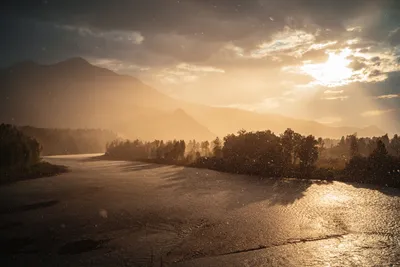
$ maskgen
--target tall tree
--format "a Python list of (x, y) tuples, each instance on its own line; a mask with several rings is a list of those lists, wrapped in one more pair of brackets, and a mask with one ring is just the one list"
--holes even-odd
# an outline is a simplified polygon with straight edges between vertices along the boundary
[(208, 157), (210, 154), (210, 147), (209, 149), (210, 143), (208, 141), (205, 141), (201, 142), (201, 152), (203, 156)]
[(388, 149), (390, 154), (397, 157), (400, 157), (400, 139), (398, 135), (396, 133), (391, 140), (390, 142), (389, 149)]
[(371, 157), (372, 158), (380, 158), (384, 157), (388, 155), (388, 152), (384, 143), (382, 140), (378, 140), (376, 144), (376, 147), (374, 151), (372, 152)]
[(295, 138), (295, 132), (289, 128), (285, 130), (285, 131), (281, 136), (282, 151), (283, 153), (285, 167), (289, 167), (288, 166), (293, 164), (293, 160), (295, 141), (294, 136)]
[(315, 164), (318, 158), (318, 148), (317, 146), (318, 142), (316, 141), (314, 136), (310, 135), (304, 138), (303, 137), (301, 144), (299, 152), (300, 164), (300, 168), (303, 175), (309, 175), (315, 166)]
[(325, 149), (325, 140), (324, 142), (323, 138), (319, 137), (317, 141), (318, 143), (318, 152), (320, 156)]
[(359, 155), (359, 151), (358, 140), (356, 134), (354, 134), (349, 136), (350, 148), (350, 158), (352, 158), (358, 155)]
[(222, 153), (222, 143), (218, 136), (213, 142), (213, 152), (214, 156), (218, 158), (222, 158), (223, 154)]
[(299, 133), (295, 133), (294, 136), (294, 147), (293, 160), (293, 164), (295, 164), (296, 165), (299, 158), (299, 155), (303, 139), (303, 138)]

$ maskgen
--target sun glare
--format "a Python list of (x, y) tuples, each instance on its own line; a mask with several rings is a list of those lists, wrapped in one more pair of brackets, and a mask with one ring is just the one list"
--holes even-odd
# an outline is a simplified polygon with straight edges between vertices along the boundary
[(347, 48), (339, 53), (330, 52), (328, 60), (324, 63), (316, 64), (304, 64), (301, 68), (304, 72), (313, 77), (316, 81), (319, 84), (332, 87), (347, 84), (349, 77), (350, 79), (354, 71), (348, 66), (350, 63), (352, 61), (347, 58), (351, 54), (351, 50)]

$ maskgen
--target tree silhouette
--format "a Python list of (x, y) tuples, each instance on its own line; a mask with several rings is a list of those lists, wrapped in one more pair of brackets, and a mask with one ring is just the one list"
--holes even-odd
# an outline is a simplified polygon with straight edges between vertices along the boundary
[[(172, 164), (180, 164), (229, 172), (272, 177), (299, 177), (308, 179), (313, 178), (330, 179), (334, 178), (348, 181), (365, 182), (395, 186), (400, 186), (400, 159), (388, 153), (398, 153), (399, 140), (398, 136), (394, 136), (392, 140), (387, 141), (387, 135), (382, 137), (364, 138), (358, 139), (355, 134), (344, 137), (340, 140), (318, 139), (311, 135), (303, 136), (289, 128), (282, 134), (278, 136), (269, 130), (265, 131), (249, 132), (241, 130), (236, 134), (230, 134), (224, 137), (223, 142), (217, 137), (211, 144), (211, 150), (209, 141), (199, 142), (191, 139), (187, 144), (182, 140), (167, 141), (157, 140), (150, 142), (119, 140), (111, 142), (107, 147), (107, 154), (115, 158), (138, 160), (154, 160), (159, 163)], [(319, 158), (323, 151), (324, 157), (330, 156), (335, 158)], [(325, 149), (325, 142), (331, 145)], [(389, 143), (389, 152), (385, 143)]]
[(23, 168), (28, 167), (34, 164), (39, 162), (40, 158), (40, 154), (41, 148), (40, 144), (34, 139), (24, 134), (18, 129), (14, 126), (6, 124), (0, 124), (0, 168), (16, 168), (18, 167)]
[(375, 149), (371, 154), (371, 158), (383, 158), (387, 156), (388, 154), (388, 152), (384, 143), (382, 140), (378, 140), (376, 144), (376, 148)]
[(210, 156), (210, 143), (208, 141), (204, 141), (202, 142), (201, 143), (201, 154), (206, 157)]
[(400, 139), (398, 135), (396, 134), (395, 134), (390, 143), (390, 148), (392, 152), (393, 155), (399, 157), (400, 155)]
[(294, 165), (294, 149), (296, 140), (295, 139), (295, 132), (289, 128), (281, 135), (282, 152), (283, 154), (285, 167), (290, 167), (293, 163)]
[(359, 151), (358, 140), (356, 134), (354, 134), (349, 136), (350, 144), (350, 158), (352, 158), (358, 155), (359, 155)]
[(222, 153), (222, 143), (218, 136), (213, 142), (213, 155), (217, 158), (222, 158), (223, 154)]
[(316, 141), (314, 136), (310, 135), (302, 139), (299, 151), (300, 165), (300, 170), (303, 176), (304, 175), (310, 175), (315, 166), (315, 164), (318, 158), (318, 148), (317, 146), (318, 142)]

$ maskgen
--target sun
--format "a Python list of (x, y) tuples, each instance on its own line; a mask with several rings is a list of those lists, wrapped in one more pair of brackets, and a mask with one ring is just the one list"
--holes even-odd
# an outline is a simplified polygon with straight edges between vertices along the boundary
[(353, 74), (353, 70), (347, 66), (352, 62), (347, 58), (351, 53), (350, 49), (346, 48), (339, 53), (329, 52), (328, 55), (329, 55), (328, 59), (325, 63), (313, 64), (304, 64), (301, 68), (301, 70), (315, 79), (315, 82), (321, 85), (332, 87), (337, 86), (344, 85), (348, 83)]

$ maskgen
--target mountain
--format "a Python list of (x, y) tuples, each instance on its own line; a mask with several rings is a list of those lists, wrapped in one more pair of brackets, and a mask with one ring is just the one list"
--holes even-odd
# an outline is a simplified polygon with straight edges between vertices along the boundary
[(360, 136), (383, 135), (382, 131), (375, 127), (368, 127), (363, 129), (351, 127), (332, 127), (312, 121), (300, 120), (272, 114), (261, 114), (238, 109), (213, 107), (181, 101), (167, 96), (133, 77), (125, 75), (120, 75), (110, 70), (92, 65), (82, 58), (74, 58), (51, 65), (41, 65), (31, 61), (22, 62), (8, 68), (0, 70), (0, 122), (41, 127), (66, 128), (103, 128), (115, 131), (128, 138), (138, 138), (147, 140), (156, 139), (190, 139), (207, 140), (243, 129), (249, 130), (261, 130), (270, 129), (278, 133), (282, 132), (289, 127), (301, 133), (327, 137), (338, 137), (356, 132)]
[(0, 71), (0, 121), (20, 125), (31, 125), (39, 127), (64, 128), (99, 128), (112, 129), (129, 138), (139, 138), (147, 140), (158, 138), (169, 139), (193, 138), (202, 139), (213, 139), (215, 135), (182, 110), (177, 110), (178, 102), (162, 94), (133, 77), (124, 75), (119, 75), (107, 69), (94, 66), (81, 58), (74, 58), (51, 65), (40, 65), (29, 61), (19, 63), (9, 68)]
[(161, 140), (176, 139), (181, 139), (212, 140), (217, 136), (211, 132), (204, 126), (198, 122), (181, 109), (177, 109), (172, 111), (165, 111), (147, 107), (135, 106), (134, 109), (136, 111), (129, 116), (117, 121), (111, 128), (114, 129), (120, 129), (119, 132), (124, 134), (121, 136), (131, 139), (140, 139), (153, 140), (157, 139)]

